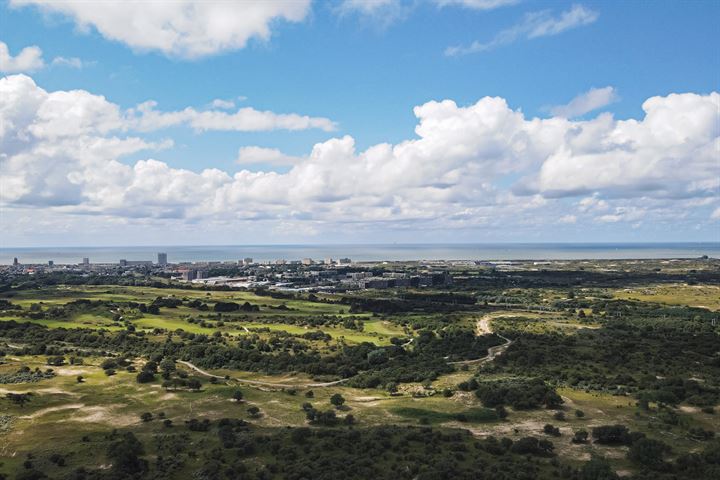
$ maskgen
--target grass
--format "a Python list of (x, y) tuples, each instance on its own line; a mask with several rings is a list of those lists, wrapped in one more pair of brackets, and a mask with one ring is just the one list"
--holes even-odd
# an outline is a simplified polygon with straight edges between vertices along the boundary
[(624, 299), (632, 299), (649, 302), (663, 303), (670, 305), (686, 305), (696, 307), (706, 308), (715, 311), (720, 310), (720, 287), (713, 285), (700, 285), (696, 286), (681, 284), (676, 284), (672, 285), (663, 285), (621, 290), (614, 292), (615, 298)]
[[(273, 331), (283, 331), (295, 335), (301, 335), (311, 331), (322, 330), (334, 339), (352, 343), (368, 342), (378, 345), (389, 345), (391, 336), (403, 337), (405, 333), (402, 328), (386, 321), (372, 319), (368, 314), (353, 314), (352, 317), (364, 323), (363, 331), (328, 325), (316, 327), (302, 325), (307, 317), (330, 316), (343, 318), (350, 316), (345, 305), (320, 302), (313, 302), (302, 299), (278, 299), (256, 295), (250, 292), (231, 291), (227, 292), (116, 286), (61, 286), (15, 292), (10, 296), (1, 296), (27, 309), (33, 304), (39, 304), (45, 309), (51, 306), (63, 305), (82, 298), (103, 301), (150, 303), (159, 296), (193, 299), (200, 299), (211, 306), (218, 301), (249, 302), (260, 307), (260, 312), (239, 312), (223, 314), (224, 326), (216, 326), (218, 319), (212, 311), (201, 311), (183, 305), (176, 308), (161, 308), (160, 314), (130, 315), (127, 319), (138, 329), (151, 330), (159, 328), (173, 331), (178, 329), (197, 334), (211, 334), (218, 330), (235, 335), (244, 335), (248, 333), (246, 329), (265, 329)], [(69, 318), (45, 319), (31, 319), (10, 313), (6, 316), (0, 316), (0, 321), (29, 321), (53, 328), (84, 328), (118, 330), (125, 328), (123, 324), (112, 321), (110, 312), (99, 314), (82, 313)], [(209, 327), (189, 322), (190, 318), (202, 319), (213, 325)], [(288, 310), (274, 308), (284, 305)]]

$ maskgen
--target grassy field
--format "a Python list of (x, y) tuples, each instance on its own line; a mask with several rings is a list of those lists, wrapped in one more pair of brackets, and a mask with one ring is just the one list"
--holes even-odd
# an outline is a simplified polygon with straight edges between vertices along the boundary
[[(236, 312), (223, 314), (224, 326), (217, 325), (218, 317), (211, 311), (202, 311), (182, 305), (175, 308), (162, 308), (157, 315), (146, 313), (132, 315), (128, 320), (139, 330), (165, 329), (169, 331), (182, 330), (192, 333), (209, 335), (217, 331), (233, 335), (244, 335), (264, 330), (281, 331), (296, 335), (300, 335), (319, 329), (304, 321), (315, 317), (330, 316), (340, 319), (351, 318), (364, 324), (362, 331), (345, 328), (339, 325), (323, 325), (322, 330), (334, 339), (352, 343), (368, 342), (380, 345), (389, 345), (391, 336), (402, 337), (406, 335), (403, 328), (388, 321), (373, 319), (367, 314), (348, 314), (346, 306), (331, 303), (315, 302), (299, 299), (276, 299), (247, 292), (208, 292), (196, 290), (103, 286), (62, 287), (17, 292), (10, 296), (0, 296), (26, 309), (35, 304), (45, 309), (55, 306), (61, 306), (80, 299), (120, 302), (150, 303), (158, 297), (199, 300), (211, 305), (218, 301), (242, 303), (247, 302), (259, 306), (260, 312)], [(0, 314), (0, 320), (30, 321), (53, 328), (83, 328), (120, 330), (125, 327), (114, 319), (110, 311), (99, 314), (81, 313), (68, 318), (32, 319), (9, 312), (5, 315)], [(206, 325), (188, 322), (192, 318), (205, 321)]]
[(704, 308), (716, 311), (720, 310), (720, 286), (710, 285), (697, 285), (676, 284), (672, 285), (661, 285), (621, 290), (615, 292), (615, 297), (623, 299), (633, 299), (643, 301), (661, 303), (672, 305), (686, 305), (696, 307)]

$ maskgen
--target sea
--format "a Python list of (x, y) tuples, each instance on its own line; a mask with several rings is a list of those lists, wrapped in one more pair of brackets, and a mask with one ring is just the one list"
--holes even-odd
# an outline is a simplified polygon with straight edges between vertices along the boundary
[(720, 258), (720, 242), (700, 242), (696, 243), (489, 243), (467, 244), (339, 244), (289, 245), (181, 246), (71, 247), (0, 248), (0, 264), (11, 264), (15, 257), (22, 264), (41, 264), (51, 260), (56, 264), (78, 264), (86, 256), (91, 263), (117, 263), (120, 259), (131, 260), (157, 261), (157, 252), (167, 253), (169, 263), (220, 261), (235, 261), (249, 257), (258, 262), (311, 258), (315, 260), (349, 258), (353, 261), (465, 260), (564, 260), (697, 258), (705, 255), (714, 258)]

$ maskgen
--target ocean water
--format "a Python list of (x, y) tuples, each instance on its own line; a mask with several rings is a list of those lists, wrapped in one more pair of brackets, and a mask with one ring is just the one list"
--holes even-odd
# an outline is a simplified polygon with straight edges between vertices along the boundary
[(136, 247), (74, 247), (0, 248), (0, 264), (10, 264), (16, 256), (21, 263), (45, 263), (51, 259), (57, 264), (79, 264), (83, 257), (88, 257), (91, 263), (117, 263), (120, 259), (157, 261), (157, 252), (166, 252), (170, 263), (213, 261), (234, 261), (248, 257), (258, 261), (270, 261), (278, 259), (295, 260), (306, 258), (320, 260), (330, 257), (334, 259), (347, 258), (357, 261), (404, 260), (545, 260), (694, 258), (704, 255), (720, 259), (720, 242), (698, 243), (533, 243), (461, 244), (382, 244), (360, 245), (257, 245), (235, 246), (158, 246)]

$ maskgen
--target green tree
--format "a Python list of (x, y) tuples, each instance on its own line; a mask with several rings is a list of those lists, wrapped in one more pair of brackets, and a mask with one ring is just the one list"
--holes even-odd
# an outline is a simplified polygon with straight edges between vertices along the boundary
[(143, 473), (147, 471), (148, 466), (146, 461), (139, 457), (144, 454), (144, 447), (131, 431), (122, 435), (120, 440), (112, 443), (108, 448), (107, 455), (112, 463), (112, 470), (121, 478), (127, 478), (122, 476), (134, 475)]
[(330, 403), (336, 407), (341, 407), (345, 402), (345, 400), (343, 396), (338, 393), (335, 394), (330, 397)]

